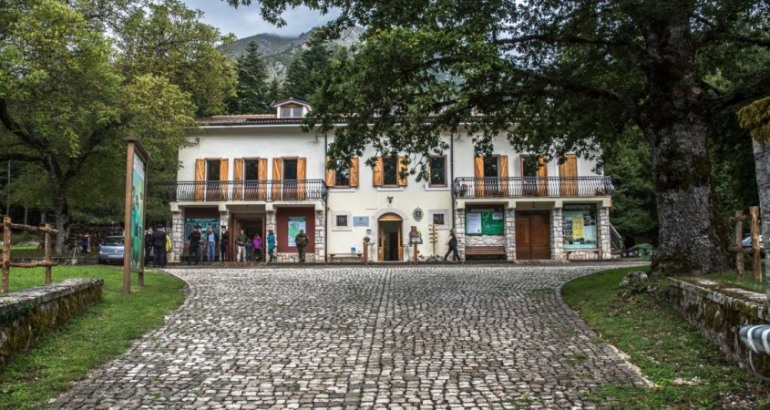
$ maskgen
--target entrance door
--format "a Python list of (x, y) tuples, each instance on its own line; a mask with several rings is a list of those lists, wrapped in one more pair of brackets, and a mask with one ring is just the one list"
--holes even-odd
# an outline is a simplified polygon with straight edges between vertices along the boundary
[(385, 214), (378, 221), (378, 256), (380, 261), (401, 261), (403, 252), (402, 243), (402, 219), (398, 216), (394, 214)]
[[(264, 217), (256, 215), (252, 216), (234, 217), (235, 223), (230, 225), (238, 230), (231, 231), (230, 244), (233, 254), (233, 255), (237, 255), (237, 248), (235, 244), (235, 240), (240, 233), (241, 228), (251, 241), (257, 232), (263, 239), (263, 244), (266, 244), (265, 237), (266, 237)], [(266, 253), (262, 252), (263, 256)]]
[(549, 212), (516, 212), (516, 258), (520, 260), (525, 259), (551, 259), (550, 238), (550, 216)]

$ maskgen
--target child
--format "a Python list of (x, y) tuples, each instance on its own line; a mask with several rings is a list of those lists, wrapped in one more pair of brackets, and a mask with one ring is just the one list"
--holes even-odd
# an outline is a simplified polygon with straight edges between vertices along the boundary
[(246, 255), (245, 256), (245, 261), (250, 263), (251, 259), (251, 251), (253, 247), (253, 242), (249, 240), (246, 240), (245, 245), (245, 251)]

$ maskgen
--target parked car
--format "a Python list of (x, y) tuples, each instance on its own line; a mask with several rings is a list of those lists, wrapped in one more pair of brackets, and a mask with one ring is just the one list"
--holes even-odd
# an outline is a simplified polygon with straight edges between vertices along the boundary
[(102, 241), (99, 248), (99, 263), (103, 263), (107, 264), (114, 263), (123, 263), (125, 249), (123, 236), (105, 236)]
[[(747, 248), (753, 247), (752, 246), (752, 239), (751, 235), (746, 235), (742, 240), (742, 247)], [(760, 248), (764, 248), (763, 238), (760, 234), (759, 237)]]

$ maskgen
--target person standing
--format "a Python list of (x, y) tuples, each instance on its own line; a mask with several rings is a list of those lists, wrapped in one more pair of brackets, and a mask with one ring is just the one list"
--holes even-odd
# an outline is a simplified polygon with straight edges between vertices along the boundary
[(261, 253), (262, 245), (262, 239), (259, 233), (260, 232), (257, 232), (254, 237), (253, 242), (255, 257), (255, 261), (259, 262), (262, 258), (262, 251)]
[(305, 260), (305, 247), (309, 244), (308, 238), (304, 230), (300, 230), (299, 234), (297, 234), (295, 238), (295, 242), (298, 254), (299, 262), (304, 264)]
[(200, 258), (200, 244), (202, 237), (200, 232), (197, 226), (192, 228), (192, 232), (188, 235), (189, 244), (188, 261), (188, 266), (191, 262), (197, 265)]
[(251, 257), (253, 246), (253, 241), (247, 236), (246, 235), (245, 246), (244, 244), (245, 252), (245, 262), (251, 262)]
[(216, 236), (214, 232), (213, 227), (209, 226), (207, 233), (207, 258), (208, 262), (214, 262), (216, 253)]
[(229, 242), (229, 233), (226, 227), (223, 228), (220, 239), (220, 244), (221, 254), (220, 261), (224, 263), (227, 261), (227, 254)]
[(165, 257), (166, 239), (166, 234), (164, 230), (162, 224), (158, 224), (155, 230), (152, 235), (153, 241), (154, 265), (157, 269), (163, 267), (163, 261)]
[(149, 265), (149, 264), (152, 259), (153, 240), (152, 238), (153, 232), (152, 228), (148, 228), (145, 232), (144, 240), (145, 258), (145, 266)]
[(248, 257), (245, 251), (245, 246), (248, 241), (248, 237), (243, 229), (241, 229), (239, 234), (236, 239), (237, 252), (237, 256), (236, 261), (239, 262), (244, 262), (244, 257), (248, 258)]
[(82, 252), (83, 256), (89, 252), (90, 238), (89, 233), (85, 233), (81, 235), (81, 240)]
[(444, 261), (446, 261), (451, 252), (453, 255), (453, 261), (460, 261), (457, 249), (457, 239), (454, 230), (450, 230), (449, 238), (447, 242), (448, 250), (444, 257)]
[(273, 230), (268, 230), (267, 241), (267, 247), (269, 259), (265, 262), (273, 262), (275, 259), (274, 250), (275, 252), (276, 243), (276, 239)]

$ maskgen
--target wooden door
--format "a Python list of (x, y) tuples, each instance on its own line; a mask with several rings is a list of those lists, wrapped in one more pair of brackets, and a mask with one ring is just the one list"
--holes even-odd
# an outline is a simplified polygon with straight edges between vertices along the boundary
[(550, 238), (550, 216), (549, 212), (516, 212), (516, 258), (520, 260), (525, 259), (551, 259)]
[(577, 163), (575, 154), (567, 154), (565, 157), (565, 162), (559, 165), (559, 171), (561, 194), (562, 197), (572, 197), (577, 196)]

